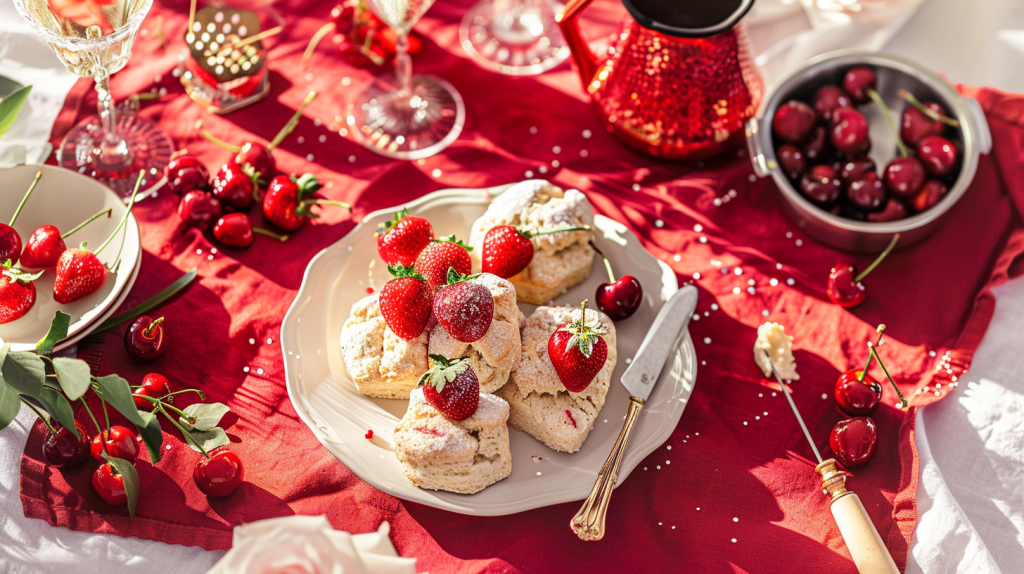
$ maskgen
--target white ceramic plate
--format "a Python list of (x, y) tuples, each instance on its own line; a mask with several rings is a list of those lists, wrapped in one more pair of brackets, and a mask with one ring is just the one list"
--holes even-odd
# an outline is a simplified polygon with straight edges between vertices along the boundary
[[(300, 290), (284, 320), (281, 333), (288, 393), (299, 415), (325, 447), (355, 473), (381, 491), (408, 500), (464, 514), (501, 515), (586, 498), (620, 430), (628, 405), (629, 394), (618, 381), (664, 301), (679, 288), (670, 267), (652, 257), (626, 227), (601, 215), (596, 218), (595, 242), (620, 274), (636, 275), (645, 289), (644, 303), (633, 318), (617, 323), (618, 359), (610, 392), (594, 427), (579, 453), (569, 454), (554, 452), (529, 435), (509, 428), (513, 468), (509, 477), (472, 496), (416, 488), (404, 478), (393, 450), (393, 430), (408, 406), (406, 400), (372, 399), (357, 392), (342, 361), (339, 336), (352, 304), (367, 294), (368, 287), (377, 292), (390, 277), (377, 254), (373, 234), (378, 224), (390, 219), (398, 207), (371, 213), (343, 239), (319, 253), (307, 267)], [(663, 372), (637, 423), (617, 478), (621, 484), (634, 467), (668, 438), (678, 422), (693, 387), (696, 373), (695, 349), (685, 330), (677, 342), (677, 352)], [(407, 205), (410, 213), (430, 219), (437, 236), (451, 234), (468, 239), (470, 225), (485, 211), (490, 199), (505, 187), (488, 189), (457, 189), (437, 191)], [(592, 298), (598, 285), (607, 280), (601, 261), (596, 257), (589, 280), (556, 299), (556, 304), (578, 305), (583, 298)], [(528, 317), (536, 307), (521, 303), (522, 310)], [(374, 440), (363, 438), (368, 429), (374, 430)]]
[[(110, 217), (98, 219), (65, 240), (69, 248), (84, 242), (93, 250), (99, 247), (114, 230), (127, 208), (122, 200), (107, 187), (88, 177), (58, 167), (31, 165), (0, 170), (3, 191), (0, 195), (0, 221), (8, 222), (38, 171), (43, 170), (43, 175), (37, 187), (25, 205), (14, 227), (25, 241), (35, 228), (45, 224), (53, 225), (63, 231), (71, 229), (92, 215), (108, 207), (113, 209)], [(55, 273), (49, 269), (36, 282), (37, 301), (27, 314), (18, 320), (0, 326), (0, 340), (12, 343), (12, 351), (33, 350), (37, 342), (45, 336), (57, 309), (72, 315), (69, 336), (59, 347), (64, 347), (79, 339), (101, 323), (98, 319), (109, 315), (123, 299), (134, 280), (141, 260), (140, 231), (134, 216), (129, 216), (124, 234), (118, 234), (99, 256), (100, 261), (110, 266), (116, 259), (120, 250), (121, 263), (116, 272), (109, 272), (106, 282), (97, 292), (66, 305), (58, 304), (52, 296)]]

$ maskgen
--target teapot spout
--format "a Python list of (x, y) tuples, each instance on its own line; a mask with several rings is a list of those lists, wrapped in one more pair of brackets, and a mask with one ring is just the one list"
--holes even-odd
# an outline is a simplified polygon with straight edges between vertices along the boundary
[(556, 16), (556, 21), (570, 49), (584, 88), (586, 89), (596, 74), (598, 67), (597, 57), (581, 33), (578, 20), (579, 16), (592, 0), (570, 0), (565, 6), (564, 11)]

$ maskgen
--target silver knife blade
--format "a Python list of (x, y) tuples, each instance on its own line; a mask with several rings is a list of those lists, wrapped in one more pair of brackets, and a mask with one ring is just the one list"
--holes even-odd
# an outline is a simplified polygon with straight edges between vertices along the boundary
[(646, 400), (649, 396), (664, 366), (675, 347), (675, 343), (680, 333), (687, 325), (695, 309), (698, 297), (697, 289), (693, 286), (686, 286), (675, 293), (661, 308), (639, 348), (630, 365), (623, 374), (620, 380), (632, 396)]

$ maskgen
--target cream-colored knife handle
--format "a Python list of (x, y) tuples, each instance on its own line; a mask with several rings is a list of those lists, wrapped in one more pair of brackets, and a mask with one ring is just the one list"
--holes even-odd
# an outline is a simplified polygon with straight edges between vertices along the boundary
[(645, 401), (635, 396), (631, 396), (629, 409), (622, 429), (607, 459), (599, 472), (595, 485), (580, 511), (574, 516), (570, 523), (572, 530), (583, 540), (600, 540), (604, 535), (606, 514), (615, 484), (618, 470), (625, 452), (625, 448)]
[(830, 507), (831, 511), (860, 574), (900, 574), (897, 567), (869, 517), (857, 494), (849, 492), (833, 500)]

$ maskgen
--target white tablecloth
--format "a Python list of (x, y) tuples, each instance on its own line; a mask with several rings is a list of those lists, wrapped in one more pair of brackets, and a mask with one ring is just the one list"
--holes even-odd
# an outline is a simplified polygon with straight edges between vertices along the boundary
[[(921, 458), (921, 482), (918, 492), (919, 520), (907, 569), (909, 573), (994, 572), (1024, 572), (1024, 377), (1020, 376), (1024, 365), (1024, 277), (996, 288), (996, 317), (975, 357), (967, 382), (954, 395), (919, 412), (917, 420), (917, 444)], [(805, 11), (797, 0), (758, 0), (748, 23), (749, 36), (769, 84), (810, 56), (840, 48), (880, 49), (907, 56), (942, 72), (954, 82), (1024, 93), (1024, 0), (926, 0), (914, 13), (884, 28)], [(165, 574), (205, 573), (224, 553), (130, 538), (75, 532), (24, 517), (18, 493), (19, 459), (33, 418), (25, 410), (12, 425), (0, 433), (0, 572), (14, 574), (45, 572), (64, 574), (68, 572), (114, 574), (148, 569)], [(59, 103), (75, 78), (59, 71), (59, 64), (42, 43), (25, 37), (28, 32), (9, 1), (0, 2), (0, 74), (18, 79), (19, 74), (40, 74), (54, 79), (33, 114), (32, 124), (55, 117), (54, 102)], [(849, 5), (856, 0), (801, 0), (809, 6)], [(921, 0), (889, 0), (913, 6)], [(19, 70), (21, 63), (38, 69)], [(882, 0), (861, 0), (868, 5)]]

